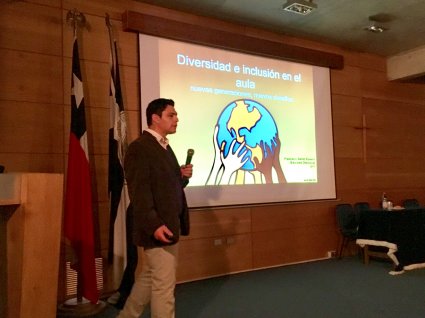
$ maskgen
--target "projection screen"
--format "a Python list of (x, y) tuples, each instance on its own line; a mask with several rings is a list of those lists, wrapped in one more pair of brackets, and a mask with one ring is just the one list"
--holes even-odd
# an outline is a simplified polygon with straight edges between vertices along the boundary
[(140, 34), (139, 39), (140, 67), (140, 84), (142, 129), (146, 129), (145, 109), (150, 101), (159, 97), (174, 99), (179, 121), (176, 134), (169, 135), (170, 143), (180, 163), (184, 165), (189, 147), (195, 151), (193, 158), (194, 172), (186, 191), (188, 203), (191, 208), (200, 207), (257, 204), (332, 199), (336, 199), (330, 89), (330, 72), (328, 68), (313, 66), (209, 47)]

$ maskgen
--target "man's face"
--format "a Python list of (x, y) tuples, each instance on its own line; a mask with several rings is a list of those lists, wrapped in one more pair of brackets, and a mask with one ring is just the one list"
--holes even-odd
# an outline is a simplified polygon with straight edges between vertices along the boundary
[(158, 133), (159, 133), (164, 136), (168, 135), (169, 134), (174, 134), (176, 131), (178, 120), (177, 113), (172, 105), (168, 105), (167, 106), (162, 113), (161, 117), (157, 115), (154, 115), (154, 118)]

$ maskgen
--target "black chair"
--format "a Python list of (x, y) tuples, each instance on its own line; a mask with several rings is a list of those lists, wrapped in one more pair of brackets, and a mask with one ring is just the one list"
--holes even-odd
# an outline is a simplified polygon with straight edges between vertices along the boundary
[(411, 198), (412, 199), (407, 199), (403, 200), (402, 204), (404, 208), (412, 208), (419, 207), (420, 205), (417, 199)]
[(345, 249), (350, 241), (354, 241), (357, 239), (358, 229), (359, 222), (354, 209), (352, 205), (347, 203), (346, 203), (336, 205), (336, 216), (338, 227), (342, 237), (337, 257), (341, 260), (343, 253), (344, 249)]
[(356, 202), (354, 205), (354, 209), (358, 211), (369, 210), (370, 208), (370, 204), (367, 202)]
[(362, 211), (369, 210), (370, 208), (370, 204), (367, 202), (356, 202), (354, 205), (354, 211), (356, 215), (356, 216), (358, 223), (360, 219), (360, 215)]

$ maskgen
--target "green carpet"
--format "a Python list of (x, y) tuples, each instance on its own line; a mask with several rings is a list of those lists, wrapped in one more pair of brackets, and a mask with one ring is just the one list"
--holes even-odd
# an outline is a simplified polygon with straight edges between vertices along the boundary
[[(392, 267), (391, 263), (373, 260), (368, 266), (364, 265), (358, 257), (340, 259), (333, 259), (286, 266), (180, 284), (176, 287), (176, 318), (337, 318), (341, 317), (376, 318), (425, 318), (425, 269), (406, 271), (403, 275), (392, 276), (388, 274)], [(119, 311), (109, 306), (102, 314), (95, 316), (108, 318), (115, 317)], [(144, 313), (141, 317), (148, 318), (150, 313)]]

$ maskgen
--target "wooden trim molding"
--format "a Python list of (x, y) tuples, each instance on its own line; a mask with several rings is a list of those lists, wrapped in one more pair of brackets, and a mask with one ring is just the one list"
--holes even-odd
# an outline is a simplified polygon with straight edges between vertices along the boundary
[(263, 39), (225, 31), (213, 29), (206, 25), (196, 25), (172, 20), (165, 18), (132, 11), (125, 11), (122, 18), (124, 31), (132, 31), (171, 39), (236, 51), (244, 53), (259, 55), (267, 57), (281, 59), (301, 63), (326, 67), (333, 69), (342, 69), (344, 66), (343, 56), (341, 55), (295, 46)]

